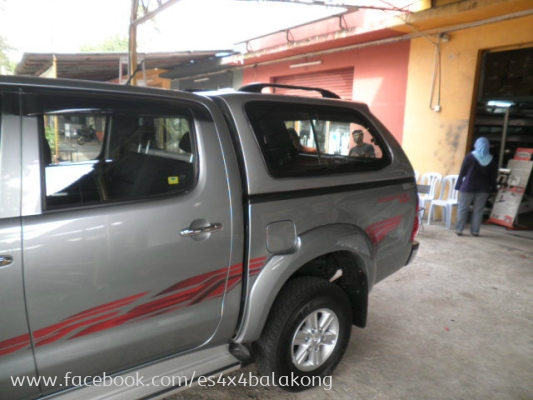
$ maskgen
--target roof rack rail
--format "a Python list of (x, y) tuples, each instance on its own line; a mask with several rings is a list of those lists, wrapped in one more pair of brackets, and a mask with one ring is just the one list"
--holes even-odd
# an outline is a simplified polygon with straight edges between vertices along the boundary
[(261, 93), (264, 88), (269, 87), (277, 88), (294, 89), (301, 90), (314, 91), (319, 92), (322, 96), (324, 98), (341, 99), (341, 97), (334, 93), (328, 90), (319, 88), (299, 86), (287, 85), (283, 84), (267, 83), (252, 83), (254, 84), (245, 85), (238, 89), (238, 91), (248, 92), (253, 93)]

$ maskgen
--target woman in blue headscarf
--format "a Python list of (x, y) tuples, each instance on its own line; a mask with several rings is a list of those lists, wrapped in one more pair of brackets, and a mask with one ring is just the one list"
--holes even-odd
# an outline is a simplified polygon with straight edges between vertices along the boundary
[(482, 222), (484, 208), (490, 194), (496, 190), (498, 168), (496, 159), (490, 153), (490, 144), (488, 139), (484, 137), (480, 137), (475, 141), (474, 150), (466, 155), (463, 161), (455, 189), (460, 191), (456, 229), (456, 234), (461, 236), (465, 227), (468, 215), (469, 207), (473, 202), (473, 211), (471, 227), (471, 232), (473, 236), (479, 236), (480, 227)]

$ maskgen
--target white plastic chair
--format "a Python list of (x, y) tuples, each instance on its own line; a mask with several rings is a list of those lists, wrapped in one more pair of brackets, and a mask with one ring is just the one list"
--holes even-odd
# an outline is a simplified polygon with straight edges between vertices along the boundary
[(454, 189), (459, 175), (448, 175), (443, 178), (439, 198), (431, 200), (428, 215), (428, 220), (427, 224), (429, 225), (432, 217), (434, 217), (434, 207), (442, 207), (443, 211), (443, 219), (445, 220), (447, 229), (450, 229), (451, 225), (451, 220), (453, 207), (458, 205), (458, 191)]
[(414, 173), (415, 178), (415, 182), (417, 182), (418, 183), (420, 175), (418, 171), (415, 170)]
[(436, 190), (442, 179), (442, 174), (435, 172), (429, 172), (422, 175), (420, 179), (420, 185), (429, 185), (430, 189), (428, 193), (419, 193), (419, 207), (427, 210), (427, 203), (434, 199), (435, 197)]
[(432, 186), (428, 185), (417, 184), (417, 190), (419, 198), (418, 209), (419, 230), (423, 230), (423, 218), (425, 211), (425, 206), (424, 201), (421, 200), (421, 195), (425, 195), (429, 194), (431, 187)]

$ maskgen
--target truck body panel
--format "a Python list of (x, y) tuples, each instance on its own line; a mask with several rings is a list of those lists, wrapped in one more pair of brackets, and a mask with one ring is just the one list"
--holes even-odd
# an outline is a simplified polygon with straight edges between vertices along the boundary
[[(12, 399), (53, 398), (89, 398), (95, 394), (118, 399), (127, 393), (118, 387), (94, 389), (89, 383), (104, 376), (126, 377), (143, 370), (147, 378), (180, 372), (171, 366), (182, 361), (184, 376), (194, 380), (193, 368), (206, 374), (233, 369), (253, 358), (253, 343), (261, 341), (277, 302), (295, 278), (312, 277), (309, 286), (319, 288), (318, 280), (326, 281), (350, 301), (352, 324), (365, 326), (368, 294), (374, 285), (406, 264), (416, 254), (415, 230), (417, 195), (411, 164), (393, 137), (363, 104), (329, 99), (315, 99), (253, 93), (197, 94), (75, 81), (1, 77), (0, 82), (0, 289), (0, 326), (0, 391)], [(170, 388), (127, 389), (128, 398), (164, 395)], [(80, 129), (94, 130), (94, 141), (76, 141)], [(13, 377), (37, 378), (39, 383), (13, 384)], [(369, 143), (348, 149), (359, 132)], [(39, 379), (57, 377), (52, 384)], [(183, 383), (171, 385), (181, 391)]]

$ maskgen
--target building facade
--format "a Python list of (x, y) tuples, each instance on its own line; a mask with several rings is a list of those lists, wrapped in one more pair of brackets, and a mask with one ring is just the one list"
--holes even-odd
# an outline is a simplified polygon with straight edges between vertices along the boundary
[[(377, 115), (400, 142), (409, 156), (415, 169), (421, 173), (436, 171), (444, 175), (458, 173), (463, 156), (471, 150), (474, 139), (482, 134), (490, 137), (493, 152), (504, 165), (516, 147), (533, 147), (533, 3), (529, 0), (474, 0), (458, 1), (445, 0), (419, 3), (423, 10), (358, 10), (336, 17), (248, 41), (245, 53), (226, 57), (210, 69), (204, 67), (197, 75), (191, 70), (184, 81), (209, 83), (209, 79), (215, 81), (217, 74), (224, 74), (226, 84), (231, 81), (234, 88), (257, 81), (323, 87), (338, 93), (341, 97), (368, 103), (373, 113)], [(503, 138), (505, 108), (487, 106), (490, 100), (504, 100), (513, 104), (507, 124), (511, 134)], [(179, 79), (173, 82), (172, 88), (180, 88)]]

